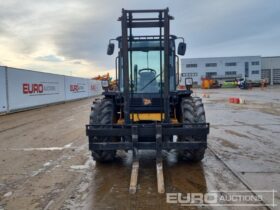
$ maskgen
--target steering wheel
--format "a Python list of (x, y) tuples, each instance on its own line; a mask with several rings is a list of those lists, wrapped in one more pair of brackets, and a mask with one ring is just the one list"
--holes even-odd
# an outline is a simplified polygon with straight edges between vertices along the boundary
[(153, 72), (156, 76), (156, 70), (149, 68), (144, 68), (142, 69), (141, 69), (137, 72), (140, 74), (143, 72)]

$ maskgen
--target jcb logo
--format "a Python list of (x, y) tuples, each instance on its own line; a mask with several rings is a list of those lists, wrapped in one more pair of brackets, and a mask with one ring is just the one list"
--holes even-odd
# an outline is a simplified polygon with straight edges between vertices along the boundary
[(144, 98), (143, 101), (144, 106), (145, 105), (149, 105), (153, 103), (152, 102), (151, 99)]

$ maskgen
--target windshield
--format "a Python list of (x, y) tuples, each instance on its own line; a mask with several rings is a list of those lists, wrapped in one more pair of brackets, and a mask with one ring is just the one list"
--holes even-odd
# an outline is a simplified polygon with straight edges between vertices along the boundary
[[(131, 91), (141, 93), (159, 93), (161, 89), (161, 85), (163, 81), (163, 72), (161, 72), (161, 67), (163, 71), (163, 51), (155, 50), (149, 50), (145, 51), (130, 51), (129, 56), (131, 56), (131, 63), (129, 63), (130, 69), (130, 77)], [(162, 67), (160, 64), (160, 59), (162, 63)], [(160, 53), (161, 51), (162, 56), (161, 58)]]
[[(162, 40), (162, 48), (160, 45), (160, 40), (135, 40), (128, 43), (129, 47), (128, 48), (129, 84), (130, 92), (139, 93), (160, 93), (164, 86), (164, 44)], [(174, 54), (175, 48), (174, 42), (170, 42), (170, 52), (169, 67), (170, 87), (170, 91), (175, 90), (175, 52)], [(119, 65), (120, 70), (119, 74), (120, 82), (120, 91), (123, 91), (123, 61), (121, 57)]]

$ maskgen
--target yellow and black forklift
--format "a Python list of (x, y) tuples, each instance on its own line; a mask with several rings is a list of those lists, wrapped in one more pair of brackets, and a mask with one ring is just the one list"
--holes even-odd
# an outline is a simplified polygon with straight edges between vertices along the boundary
[[(112, 56), (115, 46), (113, 42), (117, 42), (119, 50), (116, 59), (116, 71), (117, 91), (105, 91), (103, 99), (94, 104), (90, 117), (90, 121), (86, 128), (86, 132), (89, 139), (89, 148), (94, 159), (99, 162), (113, 161), (117, 150), (133, 150), (133, 166), (130, 187), (131, 193), (136, 191), (137, 176), (139, 164), (138, 155), (138, 150), (155, 150), (156, 154), (158, 182), (158, 191), (163, 194), (164, 190), (162, 167), (162, 150), (177, 149), (181, 158), (191, 161), (197, 162), (203, 159), (207, 143), (207, 136), (209, 132), (209, 125), (206, 121), (204, 107), (201, 98), (192, 96), (192, 78), (185, 78), (186, 90), (176, 90), (179, 80), (178, 55), (184, 55), (186, 50), (184, 39), (170, 34), (170, 22), (173, 18), (167, 9), (153, 10), (122, 10), (122, 16), (118, 19), (121, 23), (122, 35), (109, 41), (107, 54)], [(182, 40), (178, 45), (176, 49), (176, 40)], [(152, 35), (146, 35), (150, 29)], [(104, 86), (106, 90), (106, 82)]]

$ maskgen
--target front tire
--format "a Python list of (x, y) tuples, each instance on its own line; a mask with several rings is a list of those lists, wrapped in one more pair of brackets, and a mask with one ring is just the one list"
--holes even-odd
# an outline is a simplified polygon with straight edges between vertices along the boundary
[[(181, 112), (182, 116), (181, 121), (183, 123), (197, 124), (202, 123), (206, 123), (206, 120), (204, 108), (201, 98), (197, 97), (190, 97), (186, 98), (183, 98), (181, 104)], [(201, 161), (204, 157), (205, 152), (206, 148), (203, 147), (198, 149), (186, 150), (180, 151), (180, 155), (182, 159), (187, 160), (193, 162), (197, 162)], [(182, 136), (179, 137), (179, 141), (202, 141), (206, 142), (207, 140), (207, 136), (205, 135), (199, 135), (197, 136), (192, 136), (183, 138)]]
[[(96, 104), (95, 105), (92, 109), (92, 111), (90, 115), (90, 124), (101, 124), (106, 125), (115, 123), (117, 120), (116, 121), (115, 107), (112, 100), (108, 99), (103, 99), (102, 101)], [(115, 157), (116, 153), (116, 150), (91, 150), (93, 159), (97, 161), (98, 162), (108, 162), (112, 161)], [(111, 142), (116, 141), (113, 137), (89, 137), (89, 142)]]

